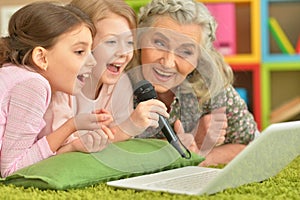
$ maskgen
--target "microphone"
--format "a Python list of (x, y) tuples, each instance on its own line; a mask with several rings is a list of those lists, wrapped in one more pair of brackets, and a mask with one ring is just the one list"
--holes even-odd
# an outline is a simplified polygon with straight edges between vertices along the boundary
[[(185, 147), (183, 145), (175, 133), (165, 117), (160, 115), (159, 116), (159, 126), (162, 131), (162, 132), (167, 139), (170, 144), (174, 147), (183, 158), (188, 158), (188, 160), (191, 156), (191, 155), (188, 149)], [(157, 95), (155, 90), (153, 86), (150, 82), (146, 80), (142, 80), (135, 85), (134, 90), (134, 94), (136, 99), (138, 103), (148, 100), (157, 98)], [(186, 151), (187, 151), (189, 155), (186, 155), (181, 147), (182, 146), (183, 146), (185, 150)]]

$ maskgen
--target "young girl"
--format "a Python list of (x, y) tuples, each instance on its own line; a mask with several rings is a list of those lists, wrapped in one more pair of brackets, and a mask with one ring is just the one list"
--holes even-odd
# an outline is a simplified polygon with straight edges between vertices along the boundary
[(139, 134), (149, 126), (158, 127), (158, 114), (168, 117), (165, 105), (161, 102), (157, 100), (152, 100), (140, 105), (133, 112), (132, 93), (132, 86), (129, 79), (126, 75), (122, 76), (124, 70), (133, 58), (134, 52), (134, 40), (136, 25), (136, 15), (133, 9), (122, 0), (92, 0), (88, 1), (82, 0), (74, 0), (69, 4), (83, 10), (92, 20), (97, 30), (93, 44), (93, 54), (97, 61), (97, 66), (93, 69), (92, 74), (86, 85), (82, 88), (82, 92), (76, 96), (73, 107), (75, 107), (76, 113), (89, 112), (95, 109), (105, 108), (112, 113), (114, 121), (110, 126), (114, 134), (114, 141), (118, 141), (130, 138), (132, 136)]
[[(99, 114), (82, 114), (71, 118), (55, 131), (39, 135), (45, 125), (44, 114), (51, 100), (52, 92), (60, 91), (70, 94), (74, 94), (81, 90), (85, 82), (86, 76), (90, 74), (95, 64), (95, 60), (90, 53), (94, 31), (94, 26), (80, 10), (70, 7), (65, 7), (47, 2), (40, 2), (26, 5), (15, 13), (11, 18), (9, 24), (9, 36), (1, 38), (0, 45), (0, 152), (1, 177), (5, 177), (17, 170), (59, 153), (61, 147), (70, 134), (79, 129), (91, 130), (88, 136), (80, 140), (74, 140), (71, 144), (72, 148), (67, 150), (86, 151), (85, 147), (93, 144), (88, 143), (90, 136), (97, 138), (99, 134), (105, 138), (113, 138), (109, 129), (100, 123), (108, 119), (107, 117)], [(102, 140), (97, 142), (103, 144)]]

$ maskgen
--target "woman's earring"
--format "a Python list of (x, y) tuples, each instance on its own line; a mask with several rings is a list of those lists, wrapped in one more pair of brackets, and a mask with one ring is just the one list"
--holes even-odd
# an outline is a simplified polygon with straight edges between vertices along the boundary
[(192, 78), (193, 74), (193, 72), (192, 72), (188, 74), (186, 78), (188, 79), (188, 80)]
[(43, 65), (43, 70), (46, 71), (47, 71), (48, 66), (46, 64), (44, 67)]

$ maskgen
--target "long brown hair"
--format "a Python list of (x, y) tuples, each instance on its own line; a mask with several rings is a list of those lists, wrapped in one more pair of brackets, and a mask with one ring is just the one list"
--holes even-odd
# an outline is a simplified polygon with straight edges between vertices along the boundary
[(88, 16), (75, 7), (67, 6), (53, 2), (36, 2), (27, 5), (15, 12), (10, 19), (8, 29), (8, 36), (0, 38), (0, 67), (5, 63), (12, 63), (16, 65), (25, 67), (35, 71), (39, 70), (38, 69), (32, 60), (31, 55), (34, 48), (40, 46), (49, 49), (55, 44), (59, 36), (74, 29), (83, 24), (89, 28), (93, 36), (95, 35), (95, 28)]

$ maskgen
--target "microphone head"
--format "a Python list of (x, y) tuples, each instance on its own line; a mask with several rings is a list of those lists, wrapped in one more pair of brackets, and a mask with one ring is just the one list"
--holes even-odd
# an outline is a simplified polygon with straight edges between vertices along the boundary
[(153, 99), (157, 98), (157, 95), (155, 90), (153, 86), (150, 82), (146, 80), (143, 80), (139, 82), (134, 86), (134, 94), (138, 102), (147, 101), (145, 100)]

